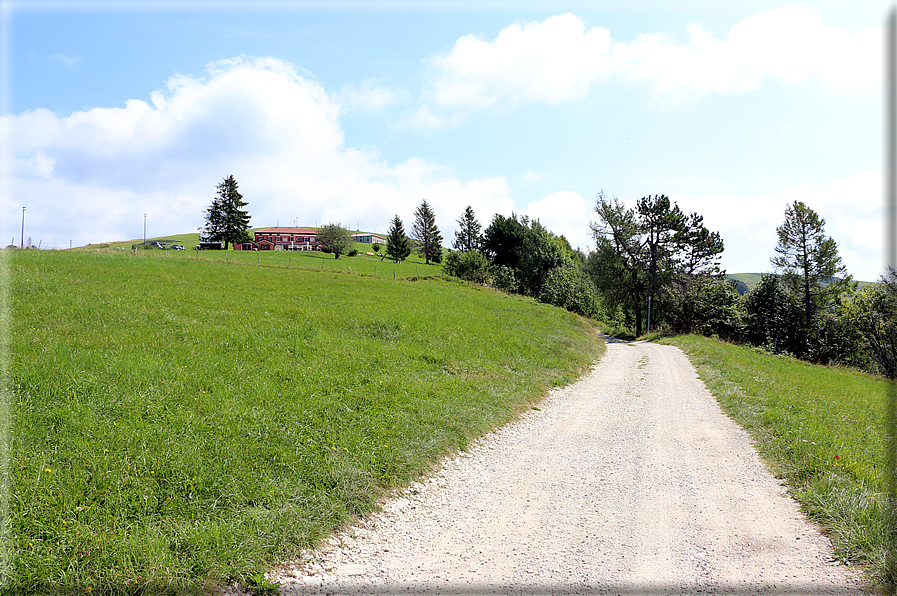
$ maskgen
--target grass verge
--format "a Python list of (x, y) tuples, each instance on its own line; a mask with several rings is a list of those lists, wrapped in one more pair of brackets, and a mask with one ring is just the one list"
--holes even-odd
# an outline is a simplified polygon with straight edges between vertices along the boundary
[(12, 593), (198, 594), (229, 582), (253, 583), (263, 571), (374, 508), (385, 492), (429, 471), (435, 462), (539, 400), (550, 387), (570, 383), (597, 357), (602, 345), (588, 325), (571, 313), (526, 299), (437, 279), (409, 282), (316, 270), (301, 270), (108, 251), (16, 251), (6, 256), (9, 278), (10, 523), (9, 547), (12, 563), (3, 576), (5, 590)]
[(698, 336), (678, 336), (658, 341), (682, 348), (725, 411), (750, 432), (760, 453), (776, 475), (787, 482), (791, 492), (811, 519), (819, 522), (832, 539), (836, 555), (844, 564), (863, 564), (868, 585), (881, 587), (894, 582), (888, 571), (888, 520), (886, 508), (885, 417), (888, 382), (881, 378), (853, 371), (810, 364), (797, 360)]

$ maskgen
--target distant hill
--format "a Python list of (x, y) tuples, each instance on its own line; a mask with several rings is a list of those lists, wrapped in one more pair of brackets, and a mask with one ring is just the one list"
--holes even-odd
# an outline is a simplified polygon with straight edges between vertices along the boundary
[(744, 295), (760, 281), (761, 277), (761, 273), (738, 273), (734, 274), (727, 274), (727, 278), (736, 282), (736, 289), (740, 295)]
[[(727, 278), (736, 282), (736, 289), (740, 295), (744, 295), (757, 284), (760, 282), (762, 273), (736, 273), (734, 274), (727, 274)], [(858, 281), (858, 288), (875, 282), (862, 281)]]

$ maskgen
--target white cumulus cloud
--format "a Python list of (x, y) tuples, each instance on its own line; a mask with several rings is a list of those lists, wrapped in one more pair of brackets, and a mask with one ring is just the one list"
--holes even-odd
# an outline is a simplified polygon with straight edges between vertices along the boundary
[(203, 77), (173, 76), (149, 101), (130, 100), (122, 107), (98, 108), (63, 116), (41, 109), (0, 117), (0, 128), (8, 148), (3, 169), (6, 185), (0, 201), (5, 237), (19, 236), (17, 213), (26, 205), (26, 235), (46, 246), (69, 246), (143, 236), (143, 213), (147, 213), (149, 236), (189, 232), (203, 225), (202, 211), (209, 205), (218, 182), (233, 173), (248, 204), (253, 226), (300, 225), (341, 221), (344, 225), (383, 232), (396, 213), (409, 225), (414, 210), (425, 197), (434, 207), (447, 239), (456, 219), (468, 204), (485, 217), (513, 210), (510, 187), (502, 176), (459, 180), (448, 170), (416, 158), (390, 167), (378, 154), (346, 146), (340, 122), (340, 103), (289, 63), (269, 58), (240, 58), (212, 63)]
[(485, 41), (470, 34), (458, 39), (450, 53), (433, 57), (432, 62), (441, 72), (427, 96), (439, 105), (489, 106), (501, 99), (542, 101), (553, 103), (584, 96), (595, 79), (601, 74), (610, 46), (609, 30), (597, 27), (587, 30), (581, 19), (570, 13), (551, 17), (542, 22), (516, 23), (502, 30), (494, 41)]
[(482, 109), (501, 103), (542, 102), (552, 104), (585, 98), (596, 85), (609, 80), (626, 81), (648, 87), (654, 104), (667, 105), (715, 94), (741, 93), (758, 90), (766, 79), (774, 79), (796, 85), (817, 76), (828, 92), (869, 95), (877, 92), (881, 79), (882, 28), (874, 27), (852, 34), (842, 29), (826, 26), (813, 8), (789, 6), (750, 15), (732, 27), (725, 39), (718, 39), (698, 22), (686, 27), (687, 43), (681, 43), (664, 33), (642, 33), (630, 41), (613, 41), (609, 30), (598, 26), (589, 27), (583, 19), (570, 13), (553, 16), (539, 22), (517, 22), (505, 28), (491, 41), (470, 34), (459, 38), (449, 52), (431, 57), (429, 63), (437, 71), (422, 97), (430, 119), (420, 119), (419, 125), (430, 128), (453, 123), (444, 113)]
[(580, 248), (588, 251), (594, 243), (591, 237), (588, 224), (592, 212), (594, 208), (594, 201), (586, 199), (576, 192), (572, 191), (556, 191), (526, 205), (520, 212), (534, 219), (538, 219), (541, 224), (556, 235), (564, 235), (573, 248)]

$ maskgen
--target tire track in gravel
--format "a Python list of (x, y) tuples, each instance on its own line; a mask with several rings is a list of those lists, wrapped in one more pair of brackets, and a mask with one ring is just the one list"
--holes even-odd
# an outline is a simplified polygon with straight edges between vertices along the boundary
[(332, 538), (322, 548), (272, 574), (283, 594), (528, 594), (680, 593), (861, 594), (855, 575), (833, 562), (830, 543), (805, 518), (779, 482), (764, 467), (745, 432), (723, 414), (680, 349), (645, 343), (609, 343), (606, 355), (578, 383), (553, 391), (540, 409), (474, 443), (468, 451), (446, 461), (440, 470), (384, 504), (383, 511)]

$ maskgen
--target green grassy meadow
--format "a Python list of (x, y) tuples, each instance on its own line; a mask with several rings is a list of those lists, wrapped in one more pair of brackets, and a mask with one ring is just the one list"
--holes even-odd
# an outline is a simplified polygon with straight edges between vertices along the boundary
[(787, 481), (791, 491), (811, 518), (821, 523), (833, 540), (837, 557), (846, 563), (864, 565), (869, 585), (885, 585), (896, 580), (888, 570), (887, 553), (888, 520), (885, 507), (887, 488), (885, 443), (887, 380), (850, 370), (821, 366), (697, 336), (679, 336), (662, 340), (684, 350), (725, 411), (751, 433), (761, 454), (777, 475)]
[[(394, 282), (391, 275), (361, 275), (351, 258), (353, 275), (321, 265), (320, 252), (301, 268), (296, 254), (213, 252), (141, 251), (137, 254), (113, 250), (5, 251), (7, 306), (0, 322), (8, 326), (7, 404), (9, 413), (7, 566), (1, 569), (4, 589), (12, 593), (59, 594), (202, 593), (229, 582), (251, 583), (262, 572), (372, 509), (387, 492), (431, 470), (434, 463), (538, 401), (550, 387), (572, 382), (604, 347), (588, 324), (568, 312), (526, 299), (436, 278)], [(404, 271), (415, 266), (407, 262), (395, 267)]]
[[(338, 260), (333, 255), (316, 251), (251, 251), (219, 250), (194, 251), (193, 247), (198, 243), (198, 234), (183, 234), (147, 239), (147, 243), (157, 240), (170, 240), (186, 247), (184, 251), (153, 249), (139, 251), (144, 256), (166, 259), (184, 259), (296, 269), (336, 271), (387, 278), (404, 279), (416, 277), (442, 276), (442, 265), (428, 264), (417, 253), (413, 253), (405, 261), (397, 264), (390, 259), (366, 254), (373, 252), (372, 245), (364, 243), (353, 243), (359, 254), (353, 258), (342, 254)], [(135, 242), (140, 241), (128, 241), (81, 247), (72, 250), (80, 253), (102, 251), (127, 252)], [(385, 252), (385, 246), (381, 246), (381, 253)]]

